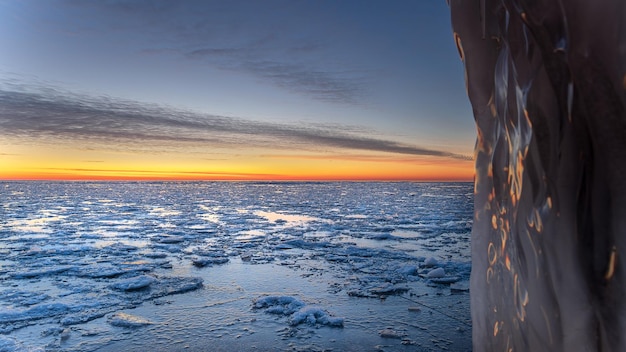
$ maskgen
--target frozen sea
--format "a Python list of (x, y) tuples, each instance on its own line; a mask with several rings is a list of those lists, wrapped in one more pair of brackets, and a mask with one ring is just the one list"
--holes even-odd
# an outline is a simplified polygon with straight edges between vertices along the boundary
[(470, 241), (473, 206), (473, 187), (472, 183), (244, 182), (0, 182), (0, 351), (471, 351), (471, 331), (469, 307)]

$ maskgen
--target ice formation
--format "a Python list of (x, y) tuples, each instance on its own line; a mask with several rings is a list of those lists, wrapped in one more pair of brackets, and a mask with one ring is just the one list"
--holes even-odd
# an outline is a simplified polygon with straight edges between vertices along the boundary
[(477, 123), (475, 204), (472, 250), (471, 296), (474, 350), (626, 351), (626, 218), (626, 137), (626, 30), (626, 2), (619, 0), (585, 1), (449, 0), (454, 36), (466, 73), (466, 85)]
[[(431, 338), (455, 329), (461, 323), (444, 316), (408, 312), (409, 299), (453, 310), (462, 321), (469, 318), (467, 291), (452, 291), (450, 283), (467, 284), (470, 272), (469, 239), (472, 222), (472, 186), (468, 183), (432, 184), (410, 183), (196, 183), (0, 182), (0, 281), (0, 343), (18, 350), (41, 349), (72, 351), (97, 350), (115, 340), (111, 350), (126, 348), (125, 339), (134, 339), (133, 346), (155, 340), (155, 334), (184, 334), (189, 330), (224, 344), (278, 333), (286, 344), (308, 341), (317, 344), (312, 350), (356, 348), (342, 343), (354, 338), (359, 348), (369, 349), (378, 344), (394, 345), (389, 349), (402, 351), (410, 341), (420, 341), (424, 350), (469, 348), (469, 331), (450, 338)], [(388, 339), (374, 333), (388, 327), (407, 335), (399, 339)], [(185, 348), (175, 342), (185, 339), (163, 339), (173, 351)], [(445, 275), (428, 278), (428, 273), (434, 270)], [(135, 329), (130, 327), (151, 323), (147, 327)], [(275, 324), (282, 325), (284, 330), (274, 331)], [(182, 321), (176, 330), (173, 321)], [(196, 302), (187, 309), (186, 302)]]

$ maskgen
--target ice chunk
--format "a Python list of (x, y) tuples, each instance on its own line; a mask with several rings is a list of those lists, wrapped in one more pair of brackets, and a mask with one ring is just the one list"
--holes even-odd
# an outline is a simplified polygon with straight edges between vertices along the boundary
[(395, 270), (399, 273), (406, 276), (411, 275), (417, 275), (418, 269), (416, 266), (412, 265), (407, 265)]
[(196, 277), (159, 277), (158, 284), (157, 286), (156, 282), (151, 289), (153, 291), (151, 297), (155, 298), (164, 296), (168, 295), (177, 294), (183, 293), (195, 290), (201, 288), (203, 284), (203, 279)]
[(381, 240), (379, 241), (386, 240), (397, 239), (397, 237), (392, 235), (391, 233), (381, 233), (377, 234), (374, 234), (367, 237), (374, 240)]
[(297, 298), (289, 296), (264, 296), (253, 301), (253, 306), (256, 310), (265, 308), (265, 312), (271, 314), (286, 315), (290, 315), (290, 325), (294, 326), (305, 323), (312, 325), (325, 325), (335, 327), (343, 327), (344, 319), (330, 316), (326, 311), (319, 307), (312, 306), (308, 306)]
[(454, 291), (458, 292), (462, 292), (469, 291), (469, 284), (466, 282), (457, 282), (450, 285), (450, 290), (454, 292)]
[(424, 266), (429, 267), (433, 267), (439, 265), (439, 263), (437, 259), (433, 257), (428, 257), (424, 262)]
[(404, 285), (392, 284), (386, 284), (386, 285), (370, 289), (370, 292), (375, 295), (382, 295), (386, 296), (391, 295), (401, 294), (410, 290), (410, 288)]
[(426, 275), (426, 277), (430, 279), (435, 278), (441, 278), (445, 277), (445, 270), (442, 268), (435, 268), (437, 269), (430, 270)]
[(50, 296), (44, 293), (32, 292), (28, 291), (8, 290), (0, 293), (0, 302), (8, 302), (12, 303), (16, 305), (29, 306), (33, 305), (38, 304), (50, 298)]
[(130, 328), (134, 328), (143, 326), (153, 324), (152, 322), (144, 318), (121, 312), (115, 313), (107, 317), (107, 321), (110, 325), (120, 327)]
[(296, 248), (309, 249), (327, 247), (332, 245), (328, 242), (324, 241), (316, 242), (311, 242), (300, 239), (295, 239), (293, 240), (286, 241), (282, 244), (285, 245), (293, 247), (291, 248)]
[(0, 352), (15, 352), (23, 350), (21, 345), (13, 339), (12, 338), (0, 335)]
[(62, 273), (72, 268), (71, 266), (55, 266), (44, 269), (28, 271), (17, 272), (10, 274), (11, 277), (17, 279), (35, 278), (36, 277), (51, 275)]
[(294, 297), (288, 296), (264, 296), (266, 297), (257, 298), (253, 303), (254, 308), (258, 309), (267, 308), (266, 311), (267, 313), (274, 314), (287, 315), (292, 314), (297, 311), (305, 305), (303, 302)]
[(103, 317), (106, 313), (106, 311), (100, 311), (98, 310), (94, 311), (90, 310), (86, 310), (75, 315), (70, 315), (66, 316), (60, 320), (61, 325), (66, 326), (81, 324), (98, 318)]
[(0, 323), (7, 323), (46, 318), (66, 313), (70, 309), (67, 305), (60, 303), (51, 303), (49, 304), (45, 304), (39, 305), (24, 311), (9, 309), (0, 309)]
[(165, 258), (167, 257), (167, 253), (161, 252), (149, 252), (144, 254), (144, 256), (148, 258), (157, 259)]
[(446, 277), (435, 278), (431, 278), (430, 281), (439, 284), (450, 284), (458, 281), (461, 279), (457, 276), (444, 276)]
[(96, 278), (114, 278), (128, 272), (129, 271), (120, 268), (112, 267), (105, 267), (102, 266), (98, 267), (90, 268), (81, 270), (79, 276), (85, 277)]
[(329, 316), (327, 312), (322, 309), (318, 307), (312, 306), (307, 306), (302, 308), (298, 311), (293, 314), (290, 319), (290, 325), (294, 326), (299, 324), (306, 323), (312, 325), (325, 325), (335, 327), (343, 327), (344, 322), (344, 318), (333, 317)]
[(117, 254), (119, 253), (130, 252), (135, 251), (139, 249), (139, 247), (131, 245), (118, 242), (115, 243), (103, 248), (104, 251), (112, 252)]
[(184, 242), (185, 238), (181, 236), (173, 235), (167, 235), (163, 236), (160, 236), (155, 238), (156, 241), (160, 243), (167, 244), (177, 244), (183, 242)]
[(210, 265), (215, 265), (224, 264), (228, 262), (230, 258), (224, 257), (196, 257), (192, 259), (192, 261), (193, 265), (197, 267), (204, 267)]
[(156, 281), (153, 277), (144, 275), (139, 276), (123, 280), (112, 285), (111, 288), (122, 291), (133, 291), (146, 288)]

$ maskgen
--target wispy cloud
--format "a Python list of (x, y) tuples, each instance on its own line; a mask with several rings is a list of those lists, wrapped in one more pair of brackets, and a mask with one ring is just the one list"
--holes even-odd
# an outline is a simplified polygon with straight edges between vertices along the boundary
[[(410, 155), (400, 154), (392, 156), (393, 155), (388, 155), (348, 154), (296, 154), (268, 154), (263, 156), (264, 158), (273, 159), (311, 160), (327, 160), (346, 161), (369, 162), (374, 162), (387, 163), (391, 162), (406, 163), (418, 163), (421, 165), (429, 164), (419, 155)], [(453, 158), (447, 159), (451, 163), (455, 163), (459, 160), (465, 160), (470, 161), (474, 158), (470, 156), (457, 155), (455, 154)], [(445, 162), (440, 159), (431, 161), (433, 164), (440, 165)]]
[(58, 87), (34, 84), (29, 85), (0, 81), (0, 128), (4, 135), (22, 137), (45, 137), (61, 140), (115, 142), (122, 144), (185, 145), (197, 147), (300, 150), (316, 150), (333, 148), (464, 159), (465, 156), (373, 137), (363, 133), (356, 133), (353, 127), (337, 125), (330, 128), (320, 125), (291, 125), (248, 120), (232, 117), (214, 115), (179, 109), (161, 105), (144, 103), (105, 96), (91, 96), (64, 91)]
[[(367, 95), (366, 88), (366, 72), (332, 69), (308, 62), (298, 62), (298, 60), (291, 60), (295, 56), (299, 56), (306, 52), (318, 50), (316, 45), (303, 46), (301, 45), (280, 49), (285, 52), (282, 60), (274, 55), (266, 55), (269, 48), (255, 44), (247, 47), (236, 48), (224, 47), (197, 48), (187, 52), (177, 52), (189, 59), (200, 60), (222, 69), (243, 72), (253, 75), (287, 90), (309, 96), (315, 99), (328, 102), (355, 105), (363, 104), (363, 98)], [(174, 49), (161, 49), (161, 51), (155, 50), (151, 53), (161, 52), (170, 54), (178, 51)]]
[[(89, 23), (89, 33), (96, 31), (111, 33), (122, 31), (135, 38), (136, 52), (150, 55), (173, 55), (219, 69), (235, 71), (255, 76), (262, 81), (311, 98), (327, 102), (346, 104), (366, 104), (367, 82), (371, 72), (367, 69), (355, 69), (355, 63), (338, 57), (336, 53), (337, 45), (333, 40), (341, 30), (332, 16), (318, 9), (314, 3), (304, 3), (294, 6), (288, 2), (265, 2), (243, 1), (214, 2), (208, 1), (190, 2), (148, 1), (80, 2), (71, 0), (67, 2), (77, 11), (86, 10), (88, 14), (98, 12), (98, 21)], [(88, 31), (78, 18), (69, 23), (63, 23), (74, 31)], [(314, 30), (316, 35), (310, 34)]]

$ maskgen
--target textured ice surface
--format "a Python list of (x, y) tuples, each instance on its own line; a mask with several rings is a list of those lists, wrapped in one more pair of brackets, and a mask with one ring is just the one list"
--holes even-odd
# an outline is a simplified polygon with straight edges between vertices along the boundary
[[(466, 289), (470, 271), (469, 239), (472, 222), (472, 184), (372, 183), (81, 183), (7, 182), (0, 184), (0, 290), (0, 343), (16, 350), (87, 351), (145, 350), (146, 345), (158, 344), (166, 350), (201, 350), (209, 338), (215, 350), (295, 350), (372, 350), (384, 345), (386, 350), (470, 350), (469, 297)], [(386, 329), (397, 332), (398, 339), (377, 333)], [(439, 314), (436, 310), (446, 311), (458, 320)], [(421, 303), (422, 311), (408, 310)]]

